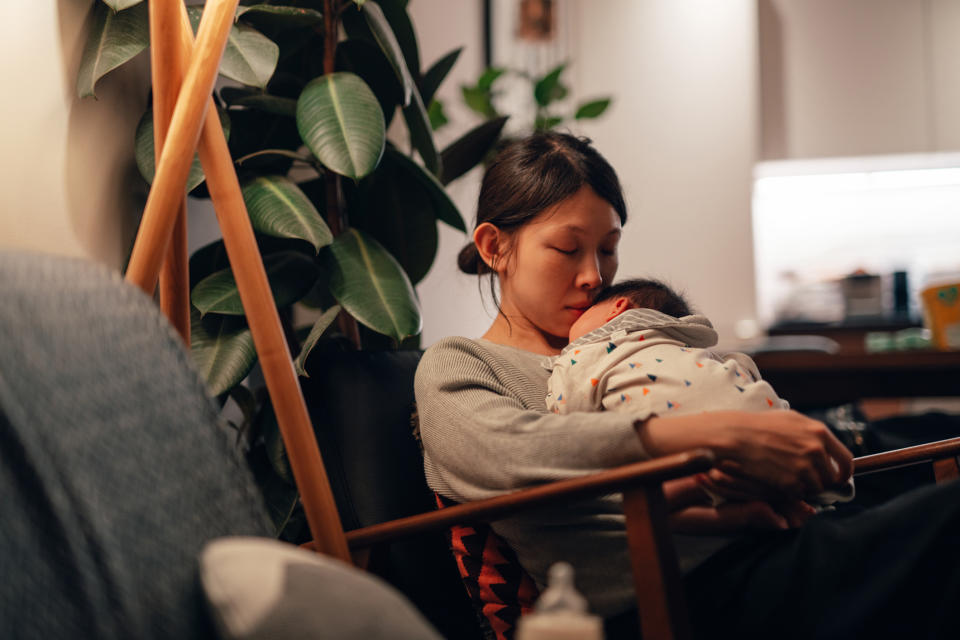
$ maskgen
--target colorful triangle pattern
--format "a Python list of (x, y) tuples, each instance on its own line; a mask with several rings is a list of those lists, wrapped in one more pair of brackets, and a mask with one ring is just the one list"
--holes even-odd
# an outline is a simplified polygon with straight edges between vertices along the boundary
[[(514, 638), (518, 619), (522, 615), (530, 612), (539, 593), (533, 581), (520, 565), (512, 549), (485, 523), (477, 523), (472, 526), (456, 525), (448, 530), (448, 541), (464, 585), (475, 608), (480, 612), (482, 619), (488, 626), (489, 635), (497, 640), (510, 640)], [(441, 507), (456, 503), (435, 493), (437, 505)]]

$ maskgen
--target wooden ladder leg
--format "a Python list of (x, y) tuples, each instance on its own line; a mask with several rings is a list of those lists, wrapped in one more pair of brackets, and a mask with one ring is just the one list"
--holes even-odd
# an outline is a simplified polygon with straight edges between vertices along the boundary
[(642, 634), (642, 638), (686, 640), (692, 637), (689, 624), (681, 576), (668, 524), (666, 507), (661, 485), (637, 487), (624, 492), (623, 507), (626, 518), (627, 534)]
[[(149, 14), (151, 68), (153, 97), (154, 152), (155, 166), (159, 166), (160, 158), (183, 79), (186, 73), (188, 60), (184, 57), (180, 43), (179, 10), (170, 2), (150, 1), (148, 6)], [(187, 345), (190, 346), (190, 312), (186, 193), (180, 201), (170, 243), (159, 274), (159, 300), (161, 309)]]
[(148, 292), (153, 292), (191, 160), (199, 135), (199, 152), (227, 251), (290, 462), (303, 502), (308, 522), (318, 550), (350, 562), (350, 556), (345, 537), (277, 312), (229, 151), (210, 96), (220, 60), (238, 0), (207, 0), (195, 48), (184, 5), (178, 0), (174, 3), (164, 2), (169, 8), (178, 5), (181, 49), (190, 62), (179, 96), (126, 277)]

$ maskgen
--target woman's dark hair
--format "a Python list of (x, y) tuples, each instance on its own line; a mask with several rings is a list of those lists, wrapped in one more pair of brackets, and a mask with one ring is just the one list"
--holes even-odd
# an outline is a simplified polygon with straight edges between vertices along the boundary
[[(488, 222), (507, 232), (516, 230), (548, 208), (572, 196), (584, 186), (588, 186), (615, 209), (622, 224), (626, 222), (627, 212), (619, 180), (612, 166), (592, 147), (589, 139), (558, 132), (539, 132), (508, 144), (498, 153), (486, 172), (482, 182), (475, 226)], [(493, 272), (480, 258), (475, 244), (471, 241), (458, 255), (458, 266), (464, 273), (480, 275)]]
[(594, 304), (618, 297), (626, 297), (637, 308), (653, 309), (670, 316), (678, 318), (692, 314), (690, 306), (683, 295), (673, 290), (663, 282), (652, 279), (629, 279), (601, 289), (594, 300)]

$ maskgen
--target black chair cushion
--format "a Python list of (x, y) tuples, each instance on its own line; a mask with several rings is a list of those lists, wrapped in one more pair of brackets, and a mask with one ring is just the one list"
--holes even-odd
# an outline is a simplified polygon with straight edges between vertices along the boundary
[[(303, 388), (320, 448), (345, 529), (349, 530), (435, 509), (433, 495), (425, 484), (421, 454), (413, 432), (411, 418), (414, 408), (413, 378), (421, 353), (417, 351), (360, 352), (312, 354), (308, 369), (311, 377), (303, 380)], [(395, 542), (374, 555), (370, 569), (391, 583), (412, 600), (444, 637), (462, 639), (479, 638), (479, 627), (443, 534), (438, 532)]]

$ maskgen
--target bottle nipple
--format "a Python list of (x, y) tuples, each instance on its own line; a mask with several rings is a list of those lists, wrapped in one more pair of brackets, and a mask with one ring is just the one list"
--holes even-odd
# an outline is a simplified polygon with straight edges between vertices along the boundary
[(519, 619), (516, 640), (603, 640), (604, 635), (602, 621), (599, 617), (588, 613), (586, 599), (574, 588), (574, 571), (572, 566), (565, 562), (558, 562), (550, 567), (547, 578), (547, 586), (536, 601), (533, 612)]
[(552, 565), (548, 572), (548, 585), (535, 603), (534, 610), (539, 613), (550, 613), (564, 611), (579, 613), (585, 613), (587, 609), (587, 600), (574, 588), (574, 569), (568, 562), (559, 562)]

